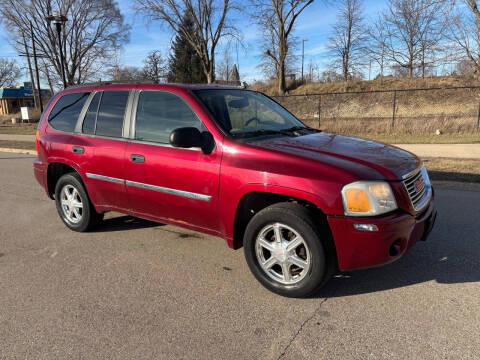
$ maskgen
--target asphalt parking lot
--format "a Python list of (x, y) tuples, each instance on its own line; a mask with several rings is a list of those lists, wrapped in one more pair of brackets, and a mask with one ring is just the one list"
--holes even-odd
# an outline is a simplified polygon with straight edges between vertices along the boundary
[(48, 199), (33, 177), (31, 156), (0, 153), (0, 359), (91, 359), (95, 358), (212, 359), (479, 359), (480, 352), (480, 192), (448, 190), (437, 190), (438, 222), (428, 242), (417, 244), (405, 258), (385, 267), (337, 275), (316, 298), (303, 300), (282, 298), (267, 291), (249, 273), (241, 251), (231, 251), (223, 240), (181, 229), (131, 218), (117, 214), (110, 214), (102, 227), (92, 233), (80, 234), (69, 231), (57, 216), (54, 202)]

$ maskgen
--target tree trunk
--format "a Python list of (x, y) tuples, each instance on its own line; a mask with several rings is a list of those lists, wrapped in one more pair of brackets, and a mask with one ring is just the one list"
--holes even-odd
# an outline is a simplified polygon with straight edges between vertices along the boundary
[(343, 73), (344, 81), (346, 82), (348, 81), (349, 69), (349, 58), (348, 54), (346, 54), (344, 55), (343, 64)]
[(47, 80), (51, 93), (52, 97), (54, 93), (54, 91), (52, 83), (50, 76), (50, 73), (46, 64), (44, 63), (45, 76)]
[(284, 95), (286, 92), (286, 81), (285, 66), (285, 62), (284, 60), (280, 60), (279, 68), (278, 73), (278, 90), (280, 94), (280, 95)]

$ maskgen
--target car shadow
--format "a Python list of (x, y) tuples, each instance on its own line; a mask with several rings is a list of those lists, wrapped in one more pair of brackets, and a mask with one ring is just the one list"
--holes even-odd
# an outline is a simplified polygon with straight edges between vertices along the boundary
[(126, 215), (120, 216), (103, 220), (101, 224), (95, 228), (92, 232), (96, 233), (120, 231), (131, 230), (164, 226), (165, 224), (155, 222)]
[(437, 206), (439, 213), (436, 224), (427, 241), (417, 243), (405, 256), (394, 263), (382, 267), (341, 273), (337, 274), (315, 297), (336, 297), (362, 294), (394, 289), (431, 281), (441, 284), (450, 284), (480, 282), (480, 225), (478, 221), (478, 204), (480, 200), (480, 192), (470, 192), (451, 190), (437, 191)]

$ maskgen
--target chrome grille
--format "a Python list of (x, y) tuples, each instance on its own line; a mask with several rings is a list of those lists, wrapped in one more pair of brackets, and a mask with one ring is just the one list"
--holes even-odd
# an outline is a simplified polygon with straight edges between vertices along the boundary
[(403, 183), (406, 189), (412, 204), (415, 210), (419, 211), (427, 204), (429, 199), (431, 195), (431, 188), (429, 179), (425, 168), (423, 167), (413, 174), (406, 177)]

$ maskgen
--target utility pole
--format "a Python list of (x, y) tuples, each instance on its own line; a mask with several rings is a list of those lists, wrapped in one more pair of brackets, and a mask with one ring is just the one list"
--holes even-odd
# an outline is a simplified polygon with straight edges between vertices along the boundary
[(302, 84), (304, 84), (304, 47), (305, 41), (309, 41), (305, 39), (303, 39), (302, 42), (302, 67), (301, 72)]
[(40, 110), (43, 114), (43, 105), (41, 93), (41, 88), (40, 84), (39, 71), (37, 57), (35, 41), (32, 22), (30, 20), (29, 25), (30, 23), (30, 29), (32, 44), (33, 51), (34, 63), (36, 75), (36, 82), (38, 89), (37, 89), (39, 105), (40, 106)]
[(29, 52), (26, 41), (24, 32), (22, 30), (22, 36), (25, 50), (25, 54), (27, 59), (27, 62), (29, 70), (32, 87), (33, 95), (34, 100), (35, 108), (38, 108), (38, 106), (36, 94), (36, 88), (33, 74)]

